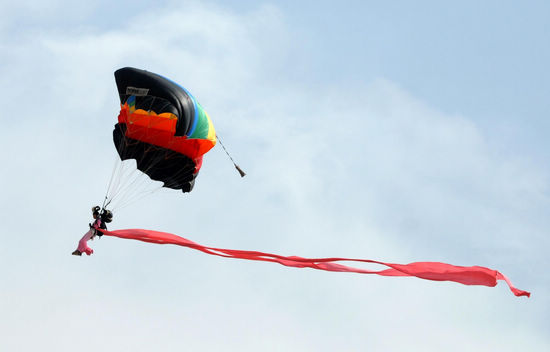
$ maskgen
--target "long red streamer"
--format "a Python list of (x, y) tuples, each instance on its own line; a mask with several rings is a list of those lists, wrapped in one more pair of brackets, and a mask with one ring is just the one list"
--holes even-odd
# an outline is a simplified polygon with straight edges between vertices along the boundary
[[(223, 249), (203, 246), (176, 235), (168, 233), (141, 229), (127, 229), (112, 231), (100, 230), (104, 235), (159, 244), (172, 244), (186, 247), (201, 251), (208, 254), (231, 258), (261, 261), (275, 262), (286, 266), (302, 268), (306, 267), (321, 270), (340, 272), (351, 272), (365, 274), (373, 274), (385, 276), (412, 276), (424, 279), (438, 281), (452, 281), (467, 285), (481, 285), (493, 287), (497, 285), (498, 280), (504, 280), (515, 296), (530, 296), (530, 292), (525, 291), (515, 288), (507, 277), (497, 271), (485, 267), (475, 266), (466, 267), (437, 262), (416, 262), (408, 264), (397, 264), (365, 259), (339, 258), (305, 258), (294, 256), (285, 256), (255, 251)], [(374, 271), (356, 268), (336, 263), (341, 261), (347, 261), (379, 264), (390, 268), (384, 270)]]

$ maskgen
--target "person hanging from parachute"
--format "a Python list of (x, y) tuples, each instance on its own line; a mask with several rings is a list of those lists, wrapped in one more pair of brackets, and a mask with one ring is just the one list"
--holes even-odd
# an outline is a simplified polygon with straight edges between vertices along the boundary
[[(113, 141), (121, 162), (118, 167), (126, 160), (135, 160), (135, 171), (143, 174), (151, 180), (162, 182), (162, 187), (191, 192), (203, 162), (203, 155), (214, 147), (219, 139), (209, 116), (191, 93), (177, 83), (160, 75), (136, 68), (127, 67), (116, 70), (114, 74), (120, 101), (120, 111), (113, 132)], [(87, 242), (97, 236), (101, 236), (100, 229), (106, 229), (105, 224), (112, 220), (112, 212), (96, 206), (92, 210), (94, 221), (89, 230), (79, 242), (78, 249), (71, 254), (81, 256), (83, 252), (90, 256), (94, 251), (87, 246)], [(114, 183), (112, 178), (124, 172), (114, 169), (103, 206), (113, 203), (121, 207), (129, 203), (128, 198), (135, 199), (131, 189), (136, 179), (129, 179), (125, 182), (118, 178)], [(246, 174), (240, 169), (222, 144), (225, 151), (242, 177)]]
[(89, 255), (93, 254), (93, 249), (88, 246), (87, 242), (94, 239), (97, 236), (101, 237), (103, 233), (97, 230), (107, 230), (106, 223), (110, 223), (113, 219), (113, 215), (111, 211), (106, 209), (102, 209), (98, 206), (94, 206), (92, 209), (92, 214), (94, 221), (89, 224), (89, 231), (85, 233), (83, 237), (79, 240), (78, 246), (76, 250), (72, 252), (72, 255), (80, 256), (84, 253), (89, 256)]

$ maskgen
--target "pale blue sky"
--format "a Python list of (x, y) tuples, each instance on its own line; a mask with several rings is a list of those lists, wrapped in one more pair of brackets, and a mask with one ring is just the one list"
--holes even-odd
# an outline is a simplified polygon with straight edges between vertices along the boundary
[[(229, 350), (384, 351), (545, 350), (549, 349), (550, 283), (547, 275), (550, 225), (548, 113), (549, 3), (541, 1), (380, 2), (282, 1), (167, 1), (97, 2), (82, 4), (61, 0), (47, 3), (40, 1), (0, 2), (0, 76), (2, 185), (0, 267), (0, 349), (14, 351), (122, 350), (207, 351)], [(219, 146), (208, 154), (193, 193), (160, 192), (115, 212), (112, 228), (145, 228), (176, 233), (205, 245), (314, 257), (331, 256), (358, 257), (401, 263), (430, 260), (462, 265), (481, 265), (502, 271), (519, 287), (533, 292), (531, 299), (515, 298), (501, 282), (495, 289), (404, 278), (382, 278), (291, 269), (271, 264), (220, 259), (172, 246), (159, 246), (107, 238), (91, 243), (96, 252), (90, 257), (77, 258), (69, 255), (90, 220), (89, 208), (102, 200), (116, 154), (110, 138), (119, 106), (112, 72), (123, 66), (135, 66), (165, 75), (189, 89), (209, 113), (225, 144), (248, 175), (241, 180)]]

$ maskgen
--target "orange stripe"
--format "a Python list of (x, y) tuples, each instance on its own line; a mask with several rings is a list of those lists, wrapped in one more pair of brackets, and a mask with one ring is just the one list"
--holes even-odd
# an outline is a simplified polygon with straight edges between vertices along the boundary
[(126, 136), (130, 138), (154, 145), (175, 151), (194, 159), (198, 158), (210, 150), (216, 143), (212, 141), (203, 139), (189, 139), (185, 136), (174, 136), (176, 124), (177, 120), (165, 114), (158, 115), (154, 114), (149, 114), (142, 110), (129, 114), (126, 106), (122, 107), (118, 119), (119, 123), (125, 123), (127, 128)]

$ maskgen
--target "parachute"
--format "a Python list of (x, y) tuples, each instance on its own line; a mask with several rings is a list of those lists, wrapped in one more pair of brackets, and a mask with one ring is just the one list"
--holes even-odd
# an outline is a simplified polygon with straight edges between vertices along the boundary
[(118, 154), (105, 197), (104, 206), (110, 205), (110, 209), (119, 209), (163, 188), (179, 190), (185, 193), (193, 190), (195, 182), (202, 165), (204, 154), (214, 147), (219, 140), (209, 115), (189, 91), (169, 79), (157, 74), (136, 68), (127, 67), (116, 70), (114, 74), (120, 101), (120, 111), (113, 132), (113, 140)]
[(120, 98), (121, 108), (113, 133), (113, 140), (121, 160), (135, 159), (138, 169), (154, 180), (163, 182), (164, 187), (190, 192), (201, 167), (203, 155), (216, 145), (216, 134), (210, 118), (204, 109), (187, 90), (171, 80), (151, 72), (134, 68), (127, 67), (115, 71), (115, 78)]

